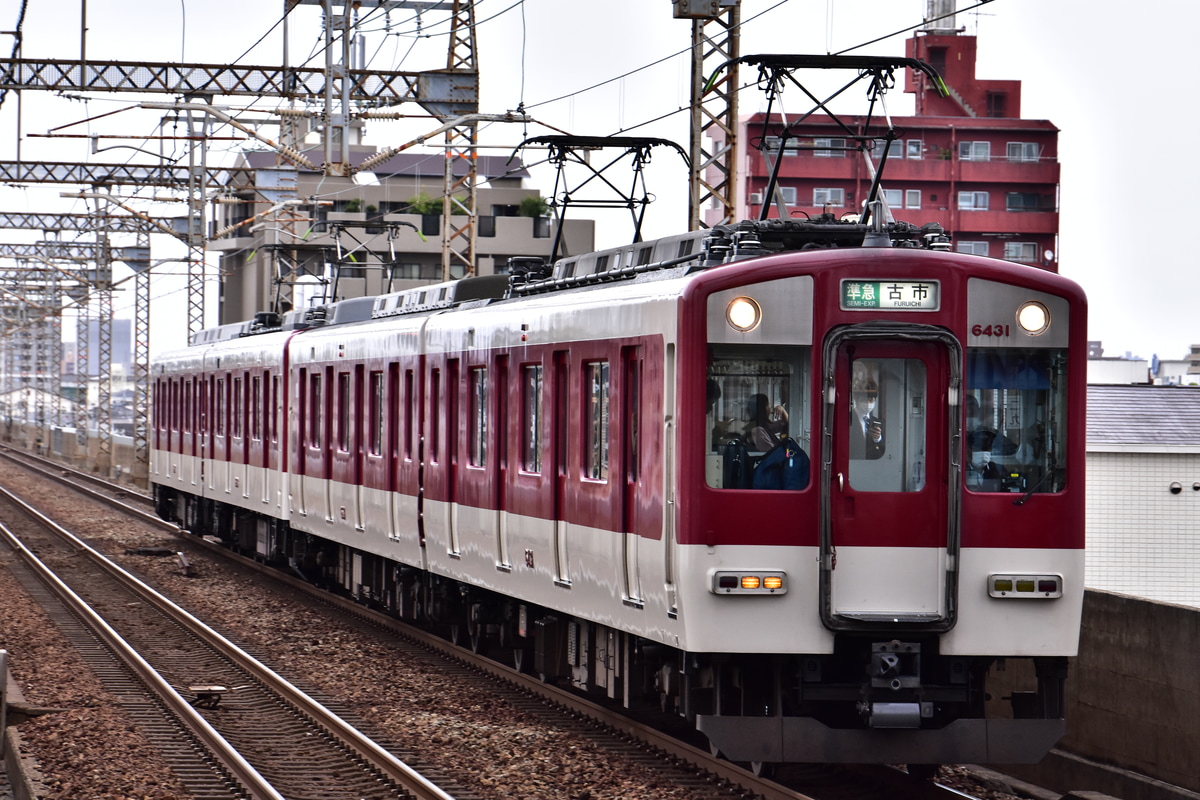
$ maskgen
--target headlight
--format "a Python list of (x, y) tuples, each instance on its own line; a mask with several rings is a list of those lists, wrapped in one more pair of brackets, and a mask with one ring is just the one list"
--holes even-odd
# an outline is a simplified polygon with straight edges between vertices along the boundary
[(1050, 325), (1050, 314), (1046, 306), (1036, 301), (1029, 301), (1020, 306), (1016, 315), (1017, 323), (1024, 332), (1030, 335), (1038, 335), (1046, 331)]
[(761, 321), (762, 315), (761, 308), (757, 302), (751, 298), (743, 296), (739, 296), (730, 301), (727, 307), (726, 316), (728, 324), (737, 331), (744, 333), (755, 329)]

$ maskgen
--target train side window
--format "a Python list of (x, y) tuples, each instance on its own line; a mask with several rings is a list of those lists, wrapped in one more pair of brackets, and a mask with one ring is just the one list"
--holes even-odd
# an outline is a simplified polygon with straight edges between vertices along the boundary
[(337, 412), (338, 428), (338, 449), (343, 452), (349, 452), (351, 445), (350, 425), (351, 413), (351, 381), (349, 372), (338, 372), (338, 408)]
[(250, 436), (253, 440), (260, 441), (262, 438), (262, 417), (261, 413), (262, 391), (262, 381), (260, 376), (253, 376), (251, 380), (250, 423)]
[[(810, 422), (808, 399), (810, 392), (810, 348), (801, 346), (711, 345), (706, 380), (706, 417), (705, 422), (706, 484), (714, 488), (737, 489), (803, 489), (809, 484)], [(758, 468), (765, 461), (766, 466), (759, 475)]]
[(194, 429), (193, 408), (193, 381), (189, 380), (184, 383), (183, 412), (184, 416), (182, 426), (183, 431), (191, 433)]
[(383, 391), (384, 383), (382, 371), (371, 371), (369, 380), (370, 384), (368, 401), (369, 405), (368, 412), (370, 422), (369, 439), (369, 453), (373, 455), (383, 455), (383, 430), (384, 418)]
[(309, 399), (309, 381), (307, 368), (299, 370), (297, 411), (299, 447), (308, 447), (309, 427), (308, 405)]
[(1030, 492), (1045, 493), (1061, 491), (1066, 483), (1065, 445), (1067, 418), (1066, 351), (1062, 349), (1010, 348), (969, 348), (967, 352), (966, 391), (964, 401), (964, 479), (969, 490), (979, 492)]
[(232, 401), (231, 406), (232, 422), (232, 428), (231, 433), (234, 438), (241, 438), (244, 433), (244, 428), (243, 424), (244, 416), (244, 411), (243, 392), (244, 382), (242, 376), (233, 378), (232, 385)]
[(271, 395), (268, 400), (268, 404), (270, 425), (270, 438), (273, 443), (278, 441), (279, 428), (278, 424), (279, 412), (280, 390), (280, 377), (276, 375), (271, 377)]
[(609, 393), (610, 367), (607, 361), (585, 363), (584, 368), (584, 396), (587, 406), (585, 413), (586, 425), (584, 451), (584, 474), (586, 478), (599, 481), (607, 481), (609, 468)]
[(216, 382), (215, 434), (219, 436), (224, 436), (226, 432), (226, 405), (227, 399), (225, 378), (218, 378)]
[(440, 456), (440, 426), (436, 411), (440, 406), (441, 400), (441, 375), (439, 369), (432, 369), (430, 379), (430, 391), (429, 396), (433, 398), (431, 406), (435, 412), (429, 422), (430, 444), (429, 458), (432, 463), (438, 463)]
[(205, 379), (198, 380), (198, 407), (197, 432), (206, 435), (211, 434), (211, 380)]
[(308, 419), (309, 425), (309, 446), (319, 450), (322, 446), (323, 397), (322, 392), (322, 376), (318, 373), (314, 373), (310, 376), (309, 391), (309, 415)]
[(542, 466), (542, 433), (543, 369), (540, 364), (522, 366), (522, 382), (521, 397), (522, 417), (521, 421), (522, 433), (521, 470), (532, 473), (540, 473)]
[(469, 446), (469, 465), (477, 467), (486, 467), (487, 457), (488, 378), (486, 367), (477, 367), (469, 369), (470, 413), (471, 424)]
[(409, 461), (413, 461), (415, 429), (414, 421), (415, 415), (415, 382), (414, 373), (411, 369), (405, 371), (404, 388), (405, 417), (404, 422), (404, 458)]

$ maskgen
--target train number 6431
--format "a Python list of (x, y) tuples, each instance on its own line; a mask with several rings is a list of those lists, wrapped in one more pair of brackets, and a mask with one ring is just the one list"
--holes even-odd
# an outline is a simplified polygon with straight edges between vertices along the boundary
[(987, 336), (1006, 337), (1010, 335), (1010, 325), (988, 325), (974, 324), (971, 329), (972, 336)]

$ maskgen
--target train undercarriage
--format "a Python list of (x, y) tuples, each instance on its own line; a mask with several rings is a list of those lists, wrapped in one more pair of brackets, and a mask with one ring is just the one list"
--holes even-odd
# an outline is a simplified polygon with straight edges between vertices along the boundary
[(436, 628), (453, 641), (506, 662), (523, 671), (629, 708), (652, 709), (683, 719), (707, 737), (708, 746), (733, 760), (757, 766), (782, 762), (939, 764), (1036, 762), (1064, 734), (1064, 685), (1068, 666), (1062, 657), (1004, 659), (976, 656), (942, 657), (936, 635), (908, 635), (899, 640), (865, 633), (840, 636), (831, 655), (689, 653), (584, 620), (470, 586), (289, 528), (288, 523), (156, 486), (156, 511), (194, 534), (214, 538), (234, 550), (404, 620)]

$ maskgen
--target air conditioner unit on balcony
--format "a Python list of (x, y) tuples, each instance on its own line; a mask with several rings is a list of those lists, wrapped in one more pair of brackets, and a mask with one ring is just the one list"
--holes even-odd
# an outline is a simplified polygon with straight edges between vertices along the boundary
[(761, 192), (755, 192), (749, 194), (749, 204), (754, 205), (761, 205), (763, 200), (763, 196)]

